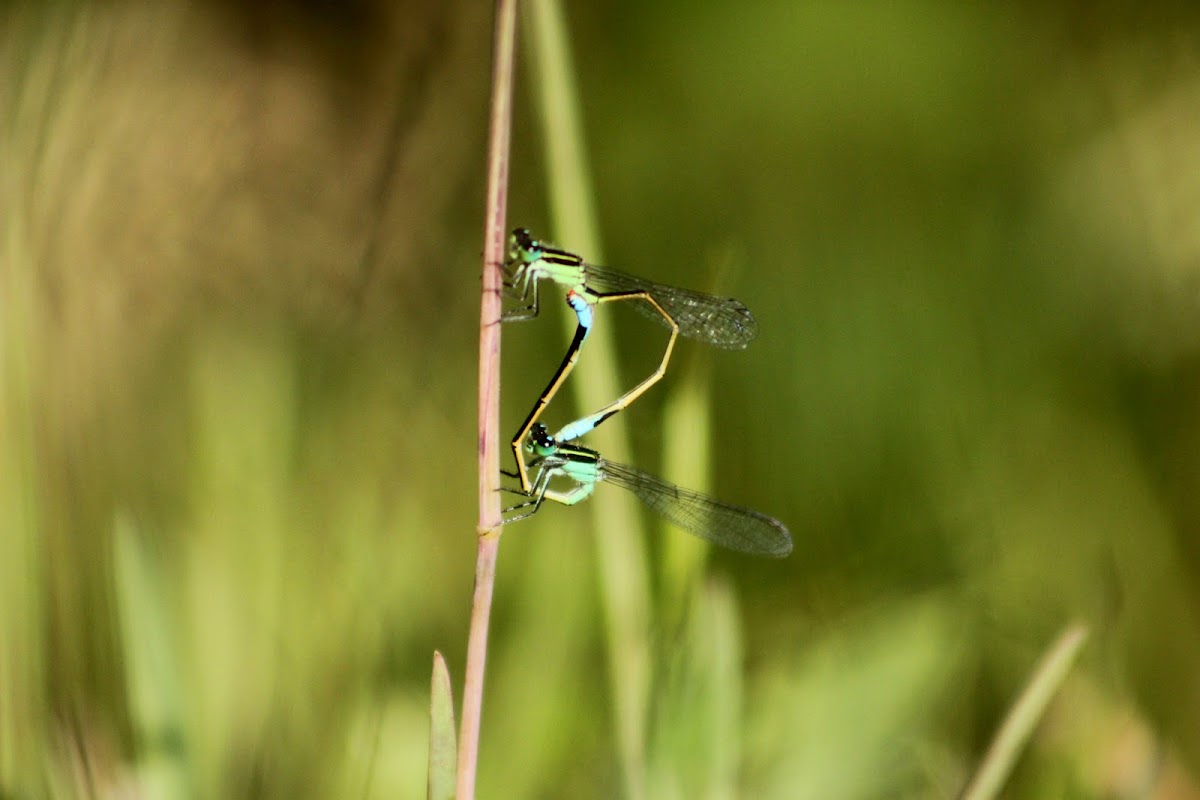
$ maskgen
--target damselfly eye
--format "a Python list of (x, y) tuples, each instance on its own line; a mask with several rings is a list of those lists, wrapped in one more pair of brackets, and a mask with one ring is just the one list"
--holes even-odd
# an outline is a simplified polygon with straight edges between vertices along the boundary
[(543, 252), (541, 243), (532, 237), (527, 228), (517, 228), (512, 231), (511, 238), (513, 249), (516, 255), (527, 263), (533, 263), (542, 258)]
[(558, 446), (556, 441), (549, 433), (545, 425), (541, 423), (536, 423), (531, 429), (528, 436), (527, 448), (541, 455), (551, 455), (556, 451)]

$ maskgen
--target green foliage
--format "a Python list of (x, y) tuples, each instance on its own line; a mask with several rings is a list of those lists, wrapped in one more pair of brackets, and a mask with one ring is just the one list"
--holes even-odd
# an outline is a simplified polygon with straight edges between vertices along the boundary
[[(755, 311), (763, 333), (744, 353), (706, 352), (682, 342), (667, 380), (608, 426), (632, 439), (626, 461), (784, 519), (797, 539), (793, 557), (775, 564), (704, 550), (678, 532), (646, 526), (635, 509), (616, 533), (588, 521), (611, 508), (550, 508), (504, 534), (493, 622), (478, 785), (482, 797), (948, 797), (962, 789), (1047, 646), (1072, 621), (1089, 625), (1091, 640), (1030, 736), (1001, 797), (1088, 797), (1191, 793), (1200, 759), (1196, 579), (1200, 520), (1194, 137), (1199, 79), (1186, 44), (1199, 28), (1190, 6), (1142, 4), (1138, 15), (1101, 4), (777, 3), (573, 4), (565, 10), (579, 90), (580, 147), (609, 264), (658, 280), (736, 295)], [(0, 7), (0, 792), (6, 797), (423, 797), (428, 789), (430, 652), (461, 677), (474, 553), (475, 342), (488, 22), (483, 4), (356, 4), (361, 16), (327, 20), (304, 4), (259, 12), (233, 4), (16, 3)], [(592, 256), (549, 205), (534, 91), (519, 98), (511, 218)], [(503, 420), (514, 426), (562, 354), (553, 318), (504, 328)], [(610, 388), (630, 386), (658, 362), (661, 331), (618, 309), (599, 323), (615, 335)], [(613, 396), (579, 373), (550, 410), (550, 426)]]

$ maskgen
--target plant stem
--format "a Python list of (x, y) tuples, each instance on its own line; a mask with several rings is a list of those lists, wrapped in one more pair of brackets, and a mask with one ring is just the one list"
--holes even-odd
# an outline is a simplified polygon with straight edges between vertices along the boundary
[(460, 800), (473, 800), (476, 777), (488, 630), (502, 520), (499, 490), (499, 421), (501, 270), (506, 238), (506, 212), (511, 130), (516, 20), (516, 0), (497, 0), (495, 8), (494, 50), (488, 160), (488, 174), (480, 325), (479, 422), (478, 454), (479, 462), (479, 520), (477, 530), (478, 551), (465, 674), (457, 767), (456, 797)]

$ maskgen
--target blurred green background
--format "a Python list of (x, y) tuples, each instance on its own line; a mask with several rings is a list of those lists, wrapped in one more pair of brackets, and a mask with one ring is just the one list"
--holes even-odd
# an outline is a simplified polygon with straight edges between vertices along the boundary
[[(1092, 636), (1003, 791), (1010, 798), (1200, 798), (1200, 597), (1200, 15), (1187, 3), (698, 2), (567, 4), (566, 10), (607, 263), (657, 280), (735, 295), (755, 311), (763, 333), (743, 354), (682, 343), (667, 379), (622, 417), (638, 466), (782, 518), (797, 540), (789, 560), (770, 563), (714, 552), (678, 602), (663, 563), (681, 532), (655, 530), (647, 543), (653, 601), (644, 745), (632, 762), (620, 743), (597, 578), (590, 514), (554, 506), (503, 536), (483, 719), (480, 797), (943, 798), (960, 791), (1043, 651), (1069, 623), (1087, 624)], [(491, 12), (485, 3), (8, 2), (0, 6), (0, 443), (0, 797), (424, 797), (431, 651), (441, 649), (460, 692), (474, 564), (477, 335)], [(552, 301), (543, 320), (504, 328), (503, 430), (514, 428), (558, 361), (564, 344)], [(509, 219), (553, 240), (530, 62), (521, 60)], [(614, 311), (625, 386), (657, 363), (660, 329)], [(569, 392), (550, 417), (571, 419)]]

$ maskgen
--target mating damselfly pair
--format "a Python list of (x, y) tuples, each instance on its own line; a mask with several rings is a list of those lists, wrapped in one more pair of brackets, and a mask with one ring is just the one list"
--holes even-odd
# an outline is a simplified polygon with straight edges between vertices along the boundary
[[(782, 557), (792, 552), (792, 540), (786, 527), (777, 520), (753, 510), (733, 505), (675, 485), (630, 466), (607, 461), (597, 451), (572, 443), (635, 401), (664, 376), (679, 335), (726, 349), (742, 349), (757, 335), (757, 322), (740, 301), (655, 283), (617, 270), (588, 263), (580, 256), (537, 240), (524, 228), (513, 230), (505, 268), (505, 285), (511, 297), (524, 304), (504, 314), (504, 321), (533, 319), (539, 313), (539, 284), (546, 279), (565, 289), (567, 303), (577, 317), (576, 330), (563, 360), (510, 443), (518, 471), (506, 474), (518, 481), (518, 487), (505, 489), (528, 499), (504, 510), (515, 513), (506, 524), (536, 514), (546, 499), (571, 506), (589, 497), (599, 482), (608, 481), (631, 491), (646, 505), (672, 523), (713, 544), (749, 554)], [(668, 328), (670, 335), (659, 366), (639, 384), (598, 411), (573, 422), (552, 436), (539, 418), (572, 371), (593, 326), (596, 308), (607, 303), (629, 301), (635, 309)], [(569, 490), (553, 490), (549, 484), (558, 476), (575, 482)]]

